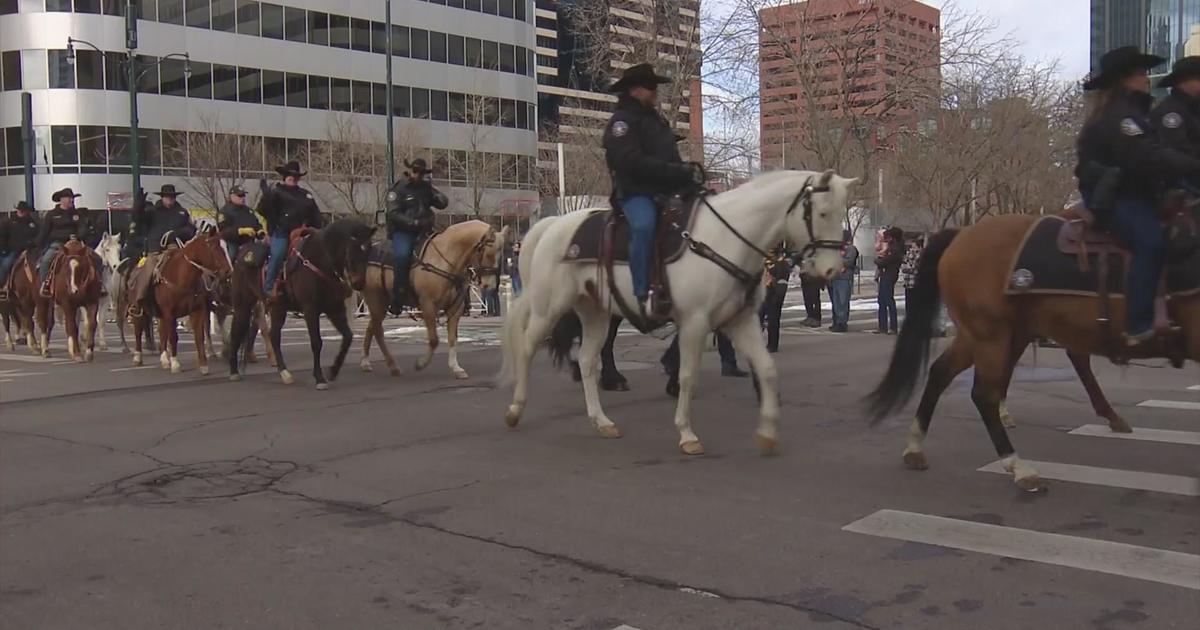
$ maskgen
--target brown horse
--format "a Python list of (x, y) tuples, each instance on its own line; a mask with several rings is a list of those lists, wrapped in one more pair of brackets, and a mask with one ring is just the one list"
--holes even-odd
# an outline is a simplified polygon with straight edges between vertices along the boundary
[[(99, 269), (95, 267), (93, 251), (82, 242), (73, 238), (64, 245), (51, 269), (51, 287), (52, 303), (46, 303), (38, 312), (39, 322), (45, 334), (43, 341), (43, 355), (48, 347), (48, 332), (53, 323), (53, 305), (62, 313), (67, 336), (68, 350), (70, 357), (77, 362), (92, 361), (94, 357), (95, 335), (97, 328), (97, 317), (102, 291), (102, 281)], [(84, 343), (86, 347), (81, 344), (78, 316), (81, 309), (86, 313)]]
[[(200, 233), (182, 246), (162, 253), (163, 258), (151, 294), (157, 313), (161, 347), (160, 366), (174, 373), (182, 373), (182, 367), (177, 357), (178, 351), (177, 319), (185, 315), (189, 317), (196, 348), (198, 369), (203, 376), (209, 373), (208, 361), (205, 346), (210, 300), (215, 288), (232, 272), (218, 233)], [(135, 342), (133, 365), (142, 365), (142, 337), (150, 322), (149, 315), (133, 318)]]
[[(428, 366), (439, 343), (437, 332), (437, 319), (442, 312), (447, 315), (446, 327), (449, 351), (449, 366), (456, 378), (467, 379), (469, 374), (459, 365), (456, 348), (459, 323), (473, 270), (478, 276), (483, 289), (494, 290), (498, 261), (509, 233), (507, 228), (498, 233), (486, 222), (473, 220), (456, 224), (431, 237), (418, 255), (410, 276), (412, 286), (427, 332), (428, 343), (426, 353), (416, 361), (415, 369), (419, 371)], [(376, 341), (392, 375), (398, 376), (401, 372), (385, 342), (382, 323), (390, 301), (394, 270), (390, 267), (372, 265), (367, 274), (367, 281), (362, 293), (371, 315), (365, 336), (361, 366), (364, 371), (371, 371), (369, 355), (372, 339)]]
[[(974, 364), (976, 369), (972, 397), (998, 454), (1020, 488), (1035, 491), (1045, 488), (1036, 470), (1017, 456), (1001, 420), (1001, 405), (1019, 354), (1036, 337), (1051, 339), (1063, 346), (1077, 359), (1106, 352), (1112, 341), (1096, 322), (1102, 311), (1099, 299), (1093, 296), (1036, 294), (1006, 295), (1011, 263), (1037, 217), (1024, 215), (994, 217), (960, 231), (946, 230), (931, 237), (920, 263), (917, 282), (907, 305), (907, 317), (882, 383), (867, 397), (875, 423), (911, 399), (928, 356), (933, 324), (940, 301), (945, 303), (958, 328), (958, 334), (930, 368), (928, 381), (912, 424), (903, 458), (908, 468), (921, 470), (929, 465), (922, 447), (938, 400), (955, 376)], [(1184, 329), (1186, 357), (1200, 362), (1200, 293), (1169, 300), (1170, 317)], [(1124, 329), (1124, 299), (1117, 297), (1108, 305), (1114, 331)], [(1133, 352), (1131, 358), (1149, 356), (1145, 353)]]
[(35, 317), (39, 303), (43, 301), (41, 297), (37, 279), (36, 257), (33, 252), (26, 252), (18, 259), (10, 273), (10, 287), (9, 300), (10, 308), (19, 328), (25, 335), (28, 350), (35, 355), (39, 353), (40, 348), (35, 328)]
[(346, 301), (352, 290), (360, 290), (364, 285), (371, 237), (375, 229), (352, 219), (341, 219), (318, 231), (302, 228), (293, 233), (291, 241), (295, 244), (303, 231), (308, 231), (294, 251), (290, 251), (280, 281), (281, 294), (269, 303), (271, 322), (270, 338), (281, 380), (286, 384), (294, 384), (294, 377), (287, 368), (281, 348), (281, 335), (289, 309), (302, 312), (307, 326), (313, 362), (312, 373), (318, 390), (328, 389), (328, 383), (320, 361), (323, 344), (320, 327), (320, 315), (325, 315), (342, 336), (341, 344), (330, 371), (328, 381), (336, 380), (352, 342), (353, 334), (348, 321)]
[[(241, 381), (240, 366), (245, 362), (253, 362), (253, 348), (255, 328), (266, 331), (263, 306), (267, 302), (263, 293), (262, 273), (268, 256), (268, 246), (258, 240), (241, 247), (232, 260), (232, 274), (229, 291), (229, 301), (232, 318), (229, 330), (229, 340), (222, 351), (229, 362), (231, 381)], [(272, 343), (265, 344), (270, 365), (276, 365), (277, 361)]]

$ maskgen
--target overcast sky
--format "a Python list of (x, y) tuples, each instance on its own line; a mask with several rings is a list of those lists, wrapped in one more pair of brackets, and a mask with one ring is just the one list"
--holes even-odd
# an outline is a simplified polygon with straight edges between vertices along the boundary
[(994, 20), (999, 34), (1009, 34), (1019, 45), (1018, 51), (1024, 56), (1047, 61), (1058, 59), (1063, 78), (1082, 78), (1089, 71), (1089, 3), (1085, 0), (922, 0), (929, 4), (940, 8), (953, 3), (963, 10), (984, 15)]

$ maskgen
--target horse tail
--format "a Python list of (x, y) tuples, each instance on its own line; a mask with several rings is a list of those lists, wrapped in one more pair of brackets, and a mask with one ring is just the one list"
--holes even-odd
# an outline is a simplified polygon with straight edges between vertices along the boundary
[(570, 359), (570, 353), (575, 341), (582, 336), (582, 323), (575, 311), (571, 310), (561, 317), (555, 326), (548, 340), (547, 345), (555, 367), (560, 368)]
[(502, 336), (502, 349), (503, 355), (500, 373), (497, 377), (497, 382), (500, 387), (510, 387), (516, 378), (517, 354), (519, 348), (523, 348), (526, 342), (526, 330), (531, 317), (532, 307), (527, 293), (515, 299), (511, 306), (503, 327)]
[(887, 371), (882, 381), (866, 398), (871, 424), (875, 425), (890, 413), (906, 404), (912, 397), (918, 383), (928, 364), (930, 344), (934, 331), (934, 325), (940, 313), (940, 284), (938, 268), (942, 258), (959, 231), (951, 229), (937, 233), (930, 238), (919, 261), (916, 281), (907, 298), (905, 320), (896, 342)]

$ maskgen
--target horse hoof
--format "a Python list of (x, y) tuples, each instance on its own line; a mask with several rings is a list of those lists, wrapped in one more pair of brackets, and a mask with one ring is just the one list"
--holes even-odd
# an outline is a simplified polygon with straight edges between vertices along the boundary
[(1025, 492), (1034, 493), (1038, 493), (1045, 492), (1048, 488), (1044, 481), (1037, 474), (1015, 479), (1016, 486)]
[(259, 360), (256, 354), (250, 353), (245, 356), (245, 363), (258, 363)]
[(321, 382), (323, 383), (317, 383), (315, 387), (317, 391), (325, 391), (329, 389), (330, 385), (327, 383)]
[(1109, 419), (1108, 423), (1111, 431), (1115, 433), (1132, 433), (1133, 431), (1132, 427), (1122, 418), (1114, 416), (1113, 418)]
[(456, 379), (461, 380), (465, 380), (469, 379), (469, 374), (464, 370), (458, 370), (453, 372)]
[(130, 349), (127, 347), (122, 347), (121, 353), (123, 354), (127, 354), (130, 353)]
[(923, 452), (916, 451), (912, 452), (905, 452), (903, 456), (903, 460), (907, 468), (911, 470), (926, 470), (929, 466), (926, 456)]
[(762, 456), (773, 456), (778, 454), (779, 448), (777, 440), (774, 438), (767, 437), (757, 433), (753, 436)]
[(425, 369), (429, 365), (429, 361), (425, 361), (419, 358), (414, 364), (415, 371), (421, 371)]
[(132, 363), (134, 367), (139, 367), (143, 365), (143, 360), (140, 354), (133, 357)]
[(616, 439), (622, 437), (621, 432), (617, 426), (611, 424), (597, 427), (597, 431), (600, 436), (606, 439)]
[(402, 375), (402, 371), (398, 366), (394, 366), (390, 368), (390, 374), (394, 377), (398, 377)]
[(285, 385), (289, 385), (294, 384), (295, 380), (293, 375), (287, 370), (282, 370), (280, 373), (281, 380)]
[(198, 368), (199, 374), (203, 376), (208, 376), (210, 373), (210, 368), (206, 366), (203, 366)]
[(362, 372), (372, 372), (373, 370), (372, 366), (369, 360), (364, 359), (364, 360), (360, 362), (360, 368)]
[(242, 376), (239, 374), (231, 374), (228, 379), (232, 382), (239, 382), (242, 380)]
[(182, 365), (177, 363), (173, 362), (169, 369), (172, 374), (179, 374), (183, 372)]
[(89, 363), (94, 362), (94, 352), (91, 350), (87, 350), (84, 355), (84, 360)]
[(1012, 429), (1017, 427), (1015, 420), (1011, 414), (1006, 412), (999, 417), (1001, 421), (1003, 426), (1008, 429)]
[(85, 362), (85, 357), (82, 355), (77, 355), (73, 357), (73, 362), (81, 364)]
[(505, 416), (505, 424), (510, 428), (516, 428), (520, 420), (520, 412), (510, 409)]
[(680, 449), (684, 454), (693, 456), (698, 455), (703, 455), (705, 451), (701, 443), (693, 440), (680, 444)]

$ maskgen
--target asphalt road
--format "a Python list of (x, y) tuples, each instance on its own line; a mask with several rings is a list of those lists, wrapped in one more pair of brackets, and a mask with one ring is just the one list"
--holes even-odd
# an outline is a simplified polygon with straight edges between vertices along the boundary
[(881, 373), (891, 339), (859, 332), (841, 335), (789, 326), (777, 357), (785, 384), (781, 455), (764, 459), (754, 447), (755, 399), (748, 381), (720, 377), (715, 353), (706, 355), (694, 426), (709, 453), (696, 459), (681, 455), (656, 360), (666, 341), (623, 334), (617, 352), (634, 391), (603, 395), (607, 410), (626, 435), (610, 442), (594, 435), (584, 417), (581, 390), (540, 357), (530, 406), (519, 429), (507, 430), (502, 420), (509, 393), (491, 387), (499, 360), (496, 320), (473, 320), (460, 361), (473, 378), (456, 382), (446, 367), (444, 348), (428, 371), (411, 371), (421, 333), (405, 320), (388, 321), (405, 373), (360, 372), (358, 343), (334, 388), (321, 393), (310, 387), (304, 332), (288, 332), (285, 350), (299, 382), (287, 387), (262, 363), (241, 384), (197, 374), (188, 355), (182, 375), (130, 368), (128, 355), (102, 352), (91, 366), (0, 352), (0, 629), (278, 628), (569, 628), (573, 629), (926, 628), (1194, 629), (1200, 616), (1200, 395), (1196, 367), (1181, 371), (1150, 364), (1120, 369), (1095, 361), (1101, 383), (1136, 433), (1121, 440), (1083, 427), (1097, 423), (1061, 351), (1043, 350), (1025, 357), (1008, 403), (1021, 426), (1011, 433), (1020, 453), (1053, 478), (1047, 494), (1022, 494), (1006, 476), (982, 470), (996, 459), (968, 396), (969, 372), (947, 392), (927, 443), (932, 469), (910, 473), (900, 463), (908, 415), (869, 430), (857, 402)]

